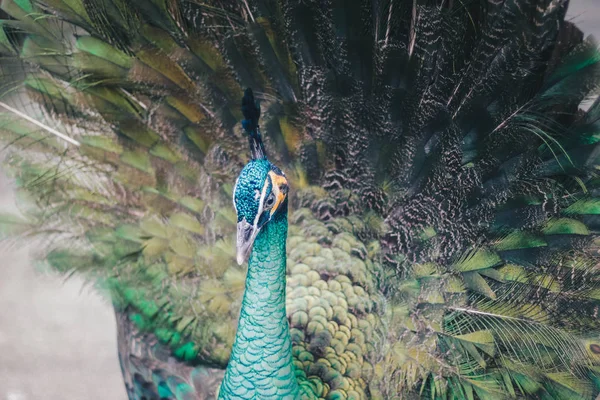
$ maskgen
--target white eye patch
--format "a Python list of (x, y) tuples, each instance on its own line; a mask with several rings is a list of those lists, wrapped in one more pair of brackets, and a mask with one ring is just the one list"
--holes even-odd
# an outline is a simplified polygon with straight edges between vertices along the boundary
[(270, 182), (270, 179), (266, 179), (262, 190), (259, 194), (259, 207), (254, 221), (253, 226), (256, 227), (263, 211), (263, 207), (266, 194), (268, 186)]
[(261, 192), (257, 189), (255, 191), (255, 200), (259, 200), (261, 196)]
[(237, 188), (237, 187), (239, 180), (239, 176), (236, 180), (233, 190), (232, 195), (232, 199), (235, 211), (238, 212), (236, 203), (235, 196)]

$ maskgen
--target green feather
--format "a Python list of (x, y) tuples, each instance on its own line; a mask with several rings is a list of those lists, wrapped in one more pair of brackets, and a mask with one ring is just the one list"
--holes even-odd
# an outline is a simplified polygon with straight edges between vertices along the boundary
[(549, 235), (565, 234), (578, 235), (589, 235), (589, 231), (585, 224), (579, 221), (573, 219), (563, 218), (552, 220), (546, 225), (543, 231), (544, 234)]

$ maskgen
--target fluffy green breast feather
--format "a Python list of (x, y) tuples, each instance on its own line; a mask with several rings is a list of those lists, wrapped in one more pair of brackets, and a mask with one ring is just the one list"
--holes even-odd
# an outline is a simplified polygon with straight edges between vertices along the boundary
[(593, 400), (600, 394), (600, 100), (584, 111), (581, 104), (600, 89), (600, 54), (595, 43), (565, 19), (568, 0), (330, 0), (0, 0), (0, 137), (4, 167), (18, 186), (20, 215), (0, 215), (0, 236), (20, 243), (38, 243), (36, 256), (62, 274), (82, 274), (110, 300), (117, 314), (119, 359), (130, 400), (199, 400), (225, 398), (358, 400), (379, 399), (486, 400), (520, 399)]

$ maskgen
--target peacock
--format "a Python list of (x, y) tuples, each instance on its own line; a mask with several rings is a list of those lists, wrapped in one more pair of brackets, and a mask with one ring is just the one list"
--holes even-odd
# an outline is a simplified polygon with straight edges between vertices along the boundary
[(19, 215), (0, 215), (0, 235), (11, 243), (34, 243), (36, 258), (64, 275), (80, 274), (114, 305), (118, 329), (118, 355), (130, 400), (268, 399), (594, 399), (600, 392), (600, 99), (584, 110), (579, 106), (600, 89), (600, 53), (595, 42), (566, 20), (567, 0), (1, 0), (0, 41), (0, 131), (5, 169), (18, 187)]

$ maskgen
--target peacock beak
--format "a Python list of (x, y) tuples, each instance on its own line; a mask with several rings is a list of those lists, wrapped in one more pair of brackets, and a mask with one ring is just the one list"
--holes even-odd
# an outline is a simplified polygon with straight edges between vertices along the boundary
[(245, 218), (241, 221), (237, 223), (237, 261), (238, 265), (242, 265), (248, 258), (252, 249), (252, 246), (259, 230), (254, 226), (248, 223)]

